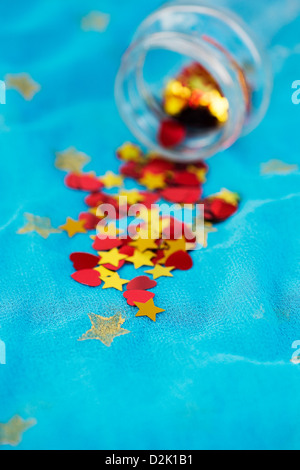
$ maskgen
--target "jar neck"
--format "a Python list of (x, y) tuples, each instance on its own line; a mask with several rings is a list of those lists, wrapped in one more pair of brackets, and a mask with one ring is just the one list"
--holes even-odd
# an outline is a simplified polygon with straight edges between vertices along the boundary
[[(175, 3), (175, 5), (167, 6), (159, 10), (145, 20), (138, 30), (131, 45), (124, 55), (116, 81), (115, 92), (120, 114), (132, 132), (142, 144), (170, 159), (177, 161), (193, 161), (207, 158), (232, 145), (243, 132), (256, 126), (264, 113), (267, 105), (266, 83), (259, 83), (263, 95), (255, 109), (251, 103), (248, 79), (255, 77), (258, 85), (259, 79), (266, 80), (264, 73), (260, 68), (263, 63), (262, 54), (248, 33), (247, 28), (232, 15), (206, 6)], [(174, 149), (167, 149), (160, 146), (157, 139), (158, 128), (165, 115), (160, 104), (159, 85), (151, 83), (145, 77), (145, 68), (153, 51), (163, 51), (168, 61), (167, 53), (191, 62), (196, 62), (205, 68), (218, 84), (229, 104), (228, 121), (220, 128), (196, 134)], [(251, 71), (250, 78), (241, 64), (242, 59), (247, 60)], [(166, 77), (161, 77), (160, 87), (163, 88)], [(239, 46), (232, 50), (228, 45), (235, 43)]]

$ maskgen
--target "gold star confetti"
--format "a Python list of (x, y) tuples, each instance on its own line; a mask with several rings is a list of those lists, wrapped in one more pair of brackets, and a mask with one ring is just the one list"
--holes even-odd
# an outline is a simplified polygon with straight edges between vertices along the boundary
[(186, 251), (186, 239), (183, 237), (179, 239), (170, 240), (166, 240), (166, 245), (167, 243), (168, 247), (164, 252), (166, 256), (165, 255), (166, 258), (170, 256), (174, 253), (178, 251)]
[(25, 234), (31, 232), (36, 232), (41, 236), (46, 239), (48, 238), (50, 234), (55, 233), (61, 233), (61, 230), (52, 227), (50, 218), (37, 216), (29, 213), (25, 213), (24, 216), (27, 220), (27, 224), (22, 228), (17, 231), (18, 234)]
[(130, 257), (127, 258), (127, 261), (132, 262), (134, 265), (135, 269), (137, 269), (143, 266), (153, 266), (153, 262), (152, 264), (151, 259), (152, 258), (156, 255), (150, 251), (146, 251), (142, 253), (137, 250), (135, 250), (134, 255)]
[(102, 13), (103, 12), (97, 11), (93, 11), (81, 19), (81, 27), (84, 31), (88, 31), (103, 32), (107, 29), (110, 19), (110, 15)]
[(64, 225), (60, 226), (60, 230), (61, 229), (67, 232), (67, 233), (70, 238), (74, 236), (75, 234), (80, 233), (85, 233), (87, 232), (84, 226), (86, 222), (87, 221), (83, 220), (76, 221), (68, 216), (66, 223)]
[(299, 168), (297, 164), (288, 164), (280, 160), (273, 159), (268, 162), (264, 163), (261, 164), (261, 175), (270, 174), (286, 175), (296, 171), (298, 171)]
[(137, 145), (127, 142), (126, 142), (117, 150), (117, 154), (122, 160), (127, 161), (132, 161), (137, 162), (141, 160), (142, 155), (143, 155), (141, 150)]
[(123, 285), (129, 282), (129, 280), (127, 280), (121, 279), (117, 272), (115, 273), (110, 276), (105, 278), (104, 280), (105, 284), (104, 283), (103, 289), (110, 288), (114, 288), (122, 292), (123, 290)]
[[(120, 234), (124, 232), (124, 230), (119, 230), (113, 222), (111, 222), (111, 223), (103, 225), (99, 224), (97, 226), (97, 232), (99, 236), (104, 235), (106, 235), (106, 237), (110, 237), (113, 238)], [(94, 214), (100, 217), (100, 212), (97, 208), (96, 214)]]
[(0, 445), (7, 445), (16, 446), (22, 441), (22, 437), (23, 433), (29, 429), (37, 424), (36, 420), (34, 419), (23, 420), (20, 416), (16, 415), (11, 420), (6, 423), (0, 423)]
[(100, 181), (104, 184), (107, 189), (110, 189), (114, 187), (119, 187), (123, 185), (124, 180), (122, 176), (114, 174), (113, 172), (109, 171), (104, 175), (104, 176), (100, 178)]
[(165, 179), (165, 175), (163, 174), (154, 174), (149, 172), (144, 175), (144, 177), (138, 182), (143, 185), (147, 187), (147, 189), (152, 191), (153, 190), (164, 188), (166, 185)]
[(5, 81), (7, 89), (14, 89), (18, 91), (26, 100), (32, 100), (35, 94), (39, 92), (42, 87), (32, 79), (29, 74), (22, 73), (20, 74), (9, 74), (5, 76)]
[(94, 339), (99, 340), (105, 345), (109, 347), (113, 341), (116, 337), (130, 333), (131, 332), (127, 330), (120, 327), (126, 321), (120, 314), (116, 314), (111, 317), (104, 317), (91, 313), (89, 317), (92, 324), (92, 328), (85, 333), (78, 341), (90, 340)]
[(206, 181), (206, 176), (207, 170), (204, 168), (199, 168), (193, 165), (189, 165), (187, 168), (188, 171), (195, 174), (197, 177), (200, 183), (205, 183)]
[(144, 200), (145, 197), (136, 190), (132, 190), (130, 191), (121, 191), (119, 195), (118, 197), (117, 195), (117, 200), (120, 196), (122, 198), (126, 197), (127, 199), (128, 204), (133, 205)]
[(160, 265), (156, 264), (158, 265), (155, 265), (154, 269), (145, 271), (145, 273), (151, 274), (152, 275), (154, 280), (159, 278), (162, 277), (173, 277), (173, 273), (172, 275), (171, 272), (174, 268), (175, 267), (164, 267)]
[(101, 258), (99, 262), (100, 265), (106, 264), (110, 264), (115, 267), (118, 267), (119, 263), (121, 260), (125, 260), (128, 256), (129, 255), (119, 253), (118, 248), (114, 248), (109, 251), (102, 251), (98, 252), (98, 253)]
[(220, 198), (227, 203), (233, 205), (237, 206), (240, 200), (240, 197), (238, 193), (232, 192), (228, 190), (225, 188), (224, 188), (218, 193), (214, 195), (219, 198)]
[(71, 147), (66, 150), (62, 152), (56, 152), (56, 156), (55, 167), (60, 170), (77, 173), (81, 173), (83, 168), (86, 164), (90, 162), (91, 158), (83, 152), (79, 152), (75, 147)]
[(108, 269), (103, 266), (99, 266), (93, 269), (97, 271), (101, 274), (100, 275), (101, 280), (105, 280), (108, 277), (112, 276), (114, 273), (114, 272)]
[(151, 239), (147, 239), (139, 238), (138, 239), (134, 241), (129, 243), (129, 245), (134, 247), (136, 248), (142, 253), (147, 250), (156, 249), (158, 249), (158, 245), (157, 245), (155, 240)]
[(136, 317), (145, 316), (146, 316), (152, 320), (152, 321), (156, 322), (156, 314), (166, 311), (163, 309), (159, 308), (155, 306), (153, 299), (151, 299), (145, 303), (135, 302), (135, 304), (138, 308), (139, 310), (137, 314), (136, 313)]

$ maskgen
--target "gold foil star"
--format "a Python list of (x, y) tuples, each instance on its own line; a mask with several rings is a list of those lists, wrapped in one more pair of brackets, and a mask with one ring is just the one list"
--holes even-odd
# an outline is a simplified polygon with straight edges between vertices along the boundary
[(60, 226), (60, 230), (61, 229), (67, 232), (67, 233), (70, 238), (74, 236), (75, 234), (80, 233), (85, 233), (87, 232), (84, 226), (86, 222), (87, 221), (83, 220), (76, 221), (68, 216), (66, 223), (64, 225)]
[(115, 273), (110, 276), (105, 278), (104, 281), (105, 285), (104, 283), (103, 289), (110, 288), (114, 288), (122, 292), (123, 290), (123, 285), (129, 282), (129, 280), (127, 280), (121, 279), (117, 272)]
[(101, 274), (100, 275), (101, 280), (105, 280), (108, 277), (112, 276), (114, 273), (114, 272), (108, 269), (103, 266), (99, 266), (93, 269), (97, 271)]
[(137, 162), (141, 160), (142, 156), (143, 155), (141, 150), (137, 145), (127, 142), (126, 142), (117, 150), (117, 154), (119, 158), (125, 161), (132, 161)]
[(88, 31), (103, 32), (106, 30), (110, 20), (110, 15), (102, 13), (103, 12), (97, 11), (93, 11), (81, 19), (81, 27), (84, 31)]
[(173, 277), (173, 273), (172, 275), (171, 272), (174, 268), (175, 267), (166, 267), (156, 264), (158, 265), (155, 265), (154, 269), (145, 271), (145, 273), (152, 274), (154, 280), (155, 279), (162, 277)]
[(100, 265), (106, 264), (110, 264), (115, 267), (118, 267), (119, 263), (121, 260), (125, 260), (128, 256), (129, 255), (119, 253), (118, 248), (114, 248), (109, 251), (102, 251), (98, 252), (98, 253), (101, 258), (99, 262)]
[(135, 204), (144, 200), (145, 197), (138, 191), (136, 190), (132, 190), (130, 191), (121, 191), (118, 197), (124, 198), (125, 196), (127, 199), (127, 203), (131, 205)]
[(134, 255), (130, 257), (127, 258), (127, 261), (132, 262), (134, 265), (135, 269), (137, 269), (143, 266), (153, 266), (153, 262), (152, 264), (151, 259), (152, 258), (156, 255), (150, 251), (146, 251), (142, 253), (137, 250), (135, 250)]
[(222, 190), (218, 193), (214, 195), (219, 198), (220, 198), (227, 203), (236, 206), (240, 200), (240, 197), (238, 193), (232, 192), (226, 189), (227, 188), (222, 188)]
[(273, 159), (268, 162), (261, 164), (261, 173), (262, 175), (267, 174), (277, 174), (284, 175), (289, 174), (295, 171), (298, 171), (299, 168), (297, 164), (288, 164), (280, 160)]
[[(121, 229), (120, 231), (113, 222), (111, 222), (109, 223), (104, 225), (98, 224), (97, 227), (97, 234), (100, 236), (104, 235), (107, 237), (113, 238), (117, 236), (119, 234), (125, 232)], [(94, 215), (100, 216), (100, 212), (97, 208), (96, 214)]]
[(32, 427), (36, 425), (36, 420), (34, 419), (23, 420), (20, 416), (16, 415), (11, 420), (6, 423), (0, 423), (0, 445), (7, 445), (16, 446), (22, 441), (22, 437), (23, 433)]
[(165, 178), (165, 174), (155, 174), (148, 172), (144, 175), (144, 177), (138, 182), (143, 185), (147, 187), (150, 191), (163, 188), (166, 186)]
[(31, 232), (36, 232), (41, 236), (46, 239), (48, 238), (50, 234), (55, 233), (61, 233), (61, 230), (53, 228), (51, 224), (51, 220), (46, 217), (41, 217), (33, 215), (34, 214), (25, 213), (24, 216), (27, 220), (27, 224), (22, 228), (17, 231), (18, 234), (25, 234)]
[(123, 185), (123, 177), (119, 175), (117, 175), (110, 171), (108, 171), (104, 176), (100, 178), (100, 181), (104, 184), (107, 189), (110, 189), (114, 187), (119, 187)]
[(163, 309), (159, 308), (155, 306), (153, 299), (151, 299), (145, 303), (135, 302), (135, 304), (139, 309), (135, 317), (146, 316), (152, 320), (152, 321), (156, 322), (156, 314), (166, 311)]
[(158, 249), (158, 245), (157, 245), (155, 240), (151, 239), (147, 239), (139, 238), (138, 239), (128, 244), (136, 248), (142, 253), (147, 250), (152, 250), (152, 249), (156, 250)]
[(14, 89), (18, 91), (26, 100), (31, 100), (35, 94), (39, 92), (42, 87), (32, 79), (29, 74), (22, 73), (20, 74), (10, 74), (6, 75), (5, 80), (6, 85), (7, 89)]
[(164, 253), (166, 258), (170, 256), (174, 253), (178, 251), (186, 251), (186, 239), (183, 237), (179, 239), (169, 240), (165, 240), (165, 241), (168, 246)]
[(86, 164), (90, 162), (91, 158), (83, 152), (79, 152), (75, 147), (71, 147), (66, 150), (62, 152), (56, 152), (56, 156), (55, 167), (60, 170), (77, 173), (81, 173), (83, 168)]
[(120, 314), (116, 314), (109, 318), (98, 315), (91, 313), (89, 317), (92, 324), (92, 328), (85, 333), (78, 341), (90, 340), (94, 339), (99, 340), (105, 345), (109, 347), (113, 341), (116, 337), (130, 333), (131, 332), (127, 330), (120, 327), (126, 321)]

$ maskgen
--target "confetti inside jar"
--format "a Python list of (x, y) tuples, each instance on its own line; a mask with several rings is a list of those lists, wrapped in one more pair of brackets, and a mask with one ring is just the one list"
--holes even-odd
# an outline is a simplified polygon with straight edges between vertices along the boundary
[(272, 80), (270, 63), (261, 46), (245, 23), (229, 11), (202, 4), (192, 0), (188, 2), (175, 1), (164, 6), (145, 19), (138, 29), (130, 46), (123, 57), (120, 69), (116, 79), (115, 92), (117, 104), (121, 115), (132, 132), (142, 144), (169, 159), (180, 162), (195, 161), (207, 158), (224, 149), (229, 147), (241, 136), (251, 131), (259, 124), (267, 109), (270, 97)]

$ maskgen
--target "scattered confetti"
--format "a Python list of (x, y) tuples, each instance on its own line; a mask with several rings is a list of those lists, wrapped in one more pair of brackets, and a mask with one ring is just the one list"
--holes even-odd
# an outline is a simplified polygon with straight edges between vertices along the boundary
[(109, 189), (116, 187), (119, 187), (123, 185), (123, 177), (119, 175), (117, 175), (109, 171), (104, 175), (104, 176), (100, 178), (100, 180), (108, 190)]
[(103, 289), (111, 288), (115, 288), (116, 290), (123, 291), (123, 285), (129, 282), (129, 280), (127, 280), (121, 279), (117, 272), (115, 273), (110, 276), (105, 278), (104, 283)]
[(116, 337), (130, 333), (129, 331), (121, 327), (125, 321), (121, 314), (117, 314), (111, 317), (104, 317), (91, 313), (89, 316), (92, 326), (92, 328), (85, 333), (78, 341), (90, 340), (94, 339), (99, 340), (105, 345), (109, 347), (113, 341)]
[(130, 281), (127, 286), (127, 290), (147, 290), (153, 288), (157, 286), (157, 283), (146, 276), (138, 276)]
[(6, 89), (13, 89), (17, 91), (28, 101), (32, 99), (40, 90), (41, 86), (32, 79), (29, 74), (23, 73), (19, 74), (9, 74), (5, 76)]
[(60, 229), (67, 232), (67, 233), (70, 238), (79, 233), (85, 233), (87, 232), (84, 226), (86, 221), (82, 220), (76, 221), (70, 217), (68, 217), (66, 222), (64, 225), (60, 226)]
[(129, 256), (120, 253), (118, 249), (114, 248), (109, 251), (104, 251), (98, 252), (100, 259), (99, 264), (103, 265), (104, 264), (110, 264), (113, 266), (118, 267), (120, 261), (124, 260)]
[(101, 285), (102, 283), (99, 272), (93, 269), (84, 269), (77, 271), (70, 276), (77, 282), (84, 285), (92, 287), (97, 287)]
[(99, 262), (99, 257), (88, 253), (84, 253), (78, 252), (77, 253), (73, 253), (70, 255), (70, 259), (73, 263), (74, 270), (91, 269), (97, 266)]
[(145, 303), (154, 298), (155, 294), (152, 292), (144, 290), (130, 290), (123, 293), (124, 298), (127, 300), (128, 305), (132, 306), (136, 306), (136, 302)]
[(0, 445), (6, 445), (17, 446), (22, 440), (23, 433), (37, 424), (36, 420), (32, 419), (24, 420), (20, 416), (16, 415), (10, 420), (6, 423), (0, 423)]
[(151, 270), (145, 271), (146, 273), (151, 274), (153, 275), (153, 279), (157, 279), (161, 277), (173, 277), (173, 273), (172, 275), (171, 271), (176, 268), (174, 267), (166, 267), (158, 265), (157, 265)]
[(144, 303), (139, 302), (135, 302), (135, 303), (139, 310), (136, 314), (136, 317), (145, 316), (146, 316), (152, 320), (152, 321), (156, 322), (156, 315), (165, 311), (164, 309), (159, 308), (155, 306), (153, 299), (151, 299)]

